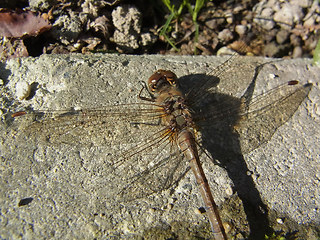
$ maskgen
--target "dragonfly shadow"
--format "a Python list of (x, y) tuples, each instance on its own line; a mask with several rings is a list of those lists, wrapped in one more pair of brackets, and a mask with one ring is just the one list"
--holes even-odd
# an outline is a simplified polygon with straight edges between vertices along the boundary
[[(200, 74), (187, 76), (180, 79), (181, 85), (185, 85), (181, 89), (185, 92), (188, 105), (193, 109), (193, 119), (201, 133), (200, 146), (210, 153), (212, 161), (227, 170), (228, 175), (233, 182), (235, 190), (242, 202), (247, 218), (250, 229), (250, 239), (263, 239), (264, 235), (271, 232), (269, 225), (267, 206), (264, 204), (252, 178), (250, 172), (243, 155), (251, 151), (270, 140), (273, 135), (279, 127), (290, 119), (307, 96), (312, 87), (312, 83), (303, 85), (296, 81), (290, 81), (254, 97), (257, 78), (262, 68), (270, 62), (255, 65), (257, 66), (252, 65), (250, 72), (243, 71), (242, 77), (248, 77), (250, 73), (250, 81), (244, 93), (240, 98), (238, 98), (217, 91), (219, 85), (231, 78), (227, 74), (224, 79)], [(239, 77), (241, 72), (239, 67)], [(187, 91), (184, 89), (192, 89)]]
[[(233, 130), (239, 120), (239, 112), (243, 103), (241, 99), (233, 97), (229, 95), (216, 92), (211, 90), (219, 85), (220, 79), (213, 77), (199, 74), (182, 77), (181, 80), (182, 89), (188, 89), (188, 87), (194, 87), (192, 83), (195, 79), (206, 82), (211, 78), (212, 85), (207, 88), (211, 89), (204, 99), (196, 104), (191, 104), (195, 114), (194, 119), (201, 133), (202, 138), (200, 144), (206, 151), (210, 153), (213, 162), (226, 170), (230, 178), (234, 184), (234, 188), (242, 202), (250, 228), (250, 239), (262, 239), (269, 230), (268, 210), (265, 204), (264, 204), (252, 178), (248, 173), (250, 171), (244, 159), (238, 133)], [(254, 84), (257, 73), (247, 89), (245, 97), (251, 98), (254, 90)], [(202, 113), (207, 112), (215, 113), (215, 115), (208, 116)], [(193, 90), (197, 93), (197, 88)]]

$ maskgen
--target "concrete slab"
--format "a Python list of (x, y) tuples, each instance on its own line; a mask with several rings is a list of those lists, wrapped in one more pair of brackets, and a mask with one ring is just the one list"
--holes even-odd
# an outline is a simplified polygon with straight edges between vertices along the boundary
[[(132, 121), (113, 121), (103, 115), (83, 128), (72, 118), (67, 117), (70, 122), (49, 119), (45, 125), (28, 126), (30, 120), (23, 117), (11, 119), (9, 113), (28, 108), (34, 110), (105, 109), (116, 114), (121, 107), (110, 108), (113, 104), (139, 102), (137, 96), (141, 88), (139, 81), (145, 81), (158, 68), (173, 70), (182, 80), (186, 89), (191, 88), (199, 79), (211, 74), (213, 69), (227, 59), (225, 58), (194, 56), (134, 56), (110, 54), (98, 55), (44, 55), (38, 58), (27, 58), (11, 60), (0, 66), (0, 76), (4, 83), (1, 89), (1, 108), (3, 112), (1, 126), (1, 184), (0, 197), (1, 207), (0, 236), (4, 239), (37, 239), (41, 238), (64, 239), (108, 239), (112, 238), (141, 239), (161, 239), (174, 238), (189, 239), (197, 237), (210, 238), (210, 228), (206, 216), (199, 211), (203, 203), (191, 171), (187, 171), (187, 163), (181, 163), (170, 184), (160, 178), (175, 165), (169, 163), (147, 174), (133, 175), (143, 168), (143, 163), (149, 165), (155, 160), (168, 155), (164, 148), (144, 151), (134, 156), (132, 162), (118, 162), (123, 152), (149, 136), (152, 126), (140, 124), (132, 125)], [(316, 239), (320, 216), (320, 171), (319, 144), (320, 140), (319, 87), (320, 69), (311, 65), (311, 59), (285, 60), (237, 57), (222, 68), (219, 84), (212, 88), (219, 93), (214, 100), (226, 99), (225, 106), (243, 95), (255, 78), (254, 88), (249, 88), (254, 97), (291, 80), (299, 80), (302, 84), (312, 82), (313, 86), (307, 97), (300, 104), (296, 112), (280, 127), (269, 119), (264, 121), (272, 127), (267, 142), (259, 145), (252, 151), (232, 154), (222, 149), (212, 149), (216, 144), (203, 144), (218, 162), (220, 166), (204, 159), (203, 164), (215, 198), (221, 209), (222, 218), (232, 228), (229, 233), (239, 238), (246, 237), (251, 228), (251, 236), (262, 236), (267, 227), (260, 224), (270, 224), (274, 230), (295, 231), (309, 239)], [(19, 100), (16, 91), (17, 82), (25, 82), (32, 86), (31, 95), (28, 100)], [(149, 195), (151, 189), (161, 186), (168, 188)], [(209, 141), (216, 136), (201, 132)], [(46, 132), (51, 132), (51, 139), (46, 139)], [(269, 212), (269, 218), (264, 215), (263, 210)], [(209, 110), (211, 106), (205, 106), (203, 111)], [(127, 176), (134, 177), (131, 183)], [(292, 98), (292, 105), (298, 103)], [(278, 110), (283, 112), (292, 108)]]

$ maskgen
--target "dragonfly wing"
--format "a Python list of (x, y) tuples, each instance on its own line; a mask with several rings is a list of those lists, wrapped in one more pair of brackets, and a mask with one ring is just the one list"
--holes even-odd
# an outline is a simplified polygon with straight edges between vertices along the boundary
[(308, 94), (311, 89), (312, 85), (308, 84), (303, 85), (299, 83), (291, 86), (289, 81), (289, 84), (284, 84), (266, 93), (256, 97), (248, 104), (243, 103), (239, 113), (240, 118), (234, 128), (235, 132), (238, 134), (242, 152), (244, 153), (249, 152), (268, 141), (279, 127), (289, 120), (296, 111)]
[[(154, 152), (145, 154), (133, 164), (128, 161), (124, 161), (121, 165), (116, 167), (115, 174), (122, 182), (121, 186), (122, 186), (117, 195), (120, 201), (124, 202), (127, 201), (131, 201), (174, 187), (186, 173), (189, 169), (188, 162), (184, 161), (183, 157), (175, 146), (166, 142)], [(123, 176), (123, 170), (129, 174)]]
[(18, 135), (17, 139), (22, 144), (32, 144), (36, 147), (41, 144), (59, 149), (60, 146), (65, 144), (72, 145), (74, 149), (80, 149), (81, 153), (86, 151), (82, 149), (94, 149), (98, 147), (105, 150), (106, 154), (104, 161), (105, 163), (105, 177), (111, 181), (106, 181), (104, 185), (108, 190), (110, 198), (116, 198), (122, 202), (128, 201), (143, 197), (162, 190), (167, 189), (175, 184), (187, 170), (189, 164), (184, 162), (175, 144), (170, 142), (168, 132), (159, 120), (161, 113), (158, 106), (148, 106), (136, 104), (133, 108), (131, 104), (117, 108), (74, 111), (64, 113), (51, 111), (48, 112), (38, 120), (34, 121), (34, 114), (30, 114), (18, 119), (20, 127), (17, 131)]
[(34, 141), (52, 145), (67, 144), (73, 145), (92, 144), (92, 143), (103, 144), (108, 139), (112, 139), (115, 130), (123, 132), (136, 123), (159, 124), (159, 117), (162, 108), (151, 104), (125, 104), (115, 106), (108, 106), (99, 109), (83, 110), (75, 111), (77, 110), (45, 111), (34, 111), (15, 118), (17, 122), (16, 127), (17, 134), (22, 141)]
[[(185, 76), (182, 82), (182, 85), (184, 81), (188, 85), (184, 88), (192, 89), (186, 91), (187, 100), (192, 108), (198, 108), (202, 106), (206, 105), (214, 99), (216, 93), (228, 94), (229, 96), (240, 97), (246, 89), (246, 87), (255, 76), (259, 70), (258, 66), (259, 66), (263, 63), (258, 60), (251, 60), (241, 61), (239, 60), (240, 56), (234, 56), (233, 62), (226, 62), (224, 68), (223, 65), (218, 67), (218, 69), (213, 72), (206, 75), (199, 75), (191, 76), (189, 83)], [(239, 59), (236, 61), (234, 60)]]
[(223, 94), (217, 94), (214, 100), (210, 102), (205, 113), (201, 113), (196, 108), (195, 120), (200, 128), (203, 136), (203, 141), (215, 147), (215, 151), (221, 149), (241, 153), (246, 153), (251, 151), (270, 139), (278, 127), (285, 123), (291, 117), (308, 94), (311, 88), (309, 84), (303, 85), (299, 83), (294, 85), (286, 83), (265, 93), (255, 97), (247, 102), (242, 98), (236, 98)]

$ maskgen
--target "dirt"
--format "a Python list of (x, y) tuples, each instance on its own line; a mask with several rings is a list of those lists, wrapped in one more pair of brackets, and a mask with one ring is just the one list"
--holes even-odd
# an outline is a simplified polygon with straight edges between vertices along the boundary
[[(166, 22), (171, 13), (161, 0), (148, 2), (142, 1), (137, 1), (133, 4), (129, 1), (119, 0), (115, 1), (92, 1), (88, 0), (76, 1), (61, 0), (56, 1), (31, 0), (17, 3), (3, 3), (1, 7), (20, 8), (32, 11), (49, 21), (51, 25), (51, 29), (36, 36), (29, 37), (25, 35), (20, 38), (12, 38), (6, 41), (2, 38), (2, 60), (14, 57), (25, 56), (38, 56), (42, 54), (81, 52), (82, 53), (107, 52), (135, 54), (170, 54), (193, 55), (225, 55), (236, 51), (244, 55), (293, 58), (302, 57), (311, 57), (317, 43), (320, 18), (318, 1), (291, 1), (287, 2), (273, 1), (261, 1), (243, 0), (206, 2), (196, 17), (196, 21), (192, 21), (192, 16), (186, 5), (179, 14), (174, 15), (171, 21)], [(182, 1), (172, 1), (177, 11)], [(193, 10), (195, 1), (189, 1)], [(164, 26), (167, 26), (166, 32), (161, 32)], [(200, 28), (197, 36), (197, 24)]]

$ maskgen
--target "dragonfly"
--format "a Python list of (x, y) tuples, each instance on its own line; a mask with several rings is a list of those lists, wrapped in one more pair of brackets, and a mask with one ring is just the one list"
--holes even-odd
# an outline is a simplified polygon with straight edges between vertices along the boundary
[[(131, 130), (131, 142), (119, 146), (123, 148), (118, 156), (107, 168), (106, 175), (111, 175), (123, 179), (123, 186), (119, 188), (118, 195), (119, 199), (132, 200), (170, 188), (181, 178), (181, 173), (188, 171), (190, 166), (199, 186), (199, 190), (204, 202), (206, 211), (215, 239), (228, 239), (225, 230), (201, 163), (201, 157), (212, 159), (204, 146), (204, 140), (201, 135), (202, 129), (207, 129), (222, 122), (228, 125), (241, 141), (241, 152), (249, 152), (268, 140), (277, 128), (289, 119), (307, 95), (311, 88), (311, 84), (302, 84), (296, 80), (291, 80), (279, 86), (257, 96), (251, 98), (252, 83), (240, 99), (229, 98), (225, 99), (220, 95), (216, 95), (216, 85), (222, 80), (227, 80), (226, 71), (238, 55), (234, 55), (207, 75), (196, 79), (189, 88), (183, 86), (183, 78), (179, 79), (173, 71), (160, 69), (154, 72), (138, 95), (140, 102), (104, 106), (98, 109), (64, 110), (40, 110), (20, 111), (11, 115), (15, 119), (23, 117), (29, 118), (17, 133), (24, 139), (36, 139), (52, 144), (65, 143), (69, 144), (80, 137), (80, 141), (93, 141), (97, 138), (112, 139), (120, 136), (113, 133), (113, 129), (126, 135), (127, 128)], [(139, 135), (139, 130), (147, 134), (144, 140), (137, 144), (135, 135)], [(98, 131), (102, 128), (109, 129), (108, 135), (99, 136)], [(123, 168), (127, 172), (126, 177), (119, 173)], [(126, 122), (125, 127), (119, 125), (119, 121)], [(217, 131), (217, 138), (221, 134)]]

